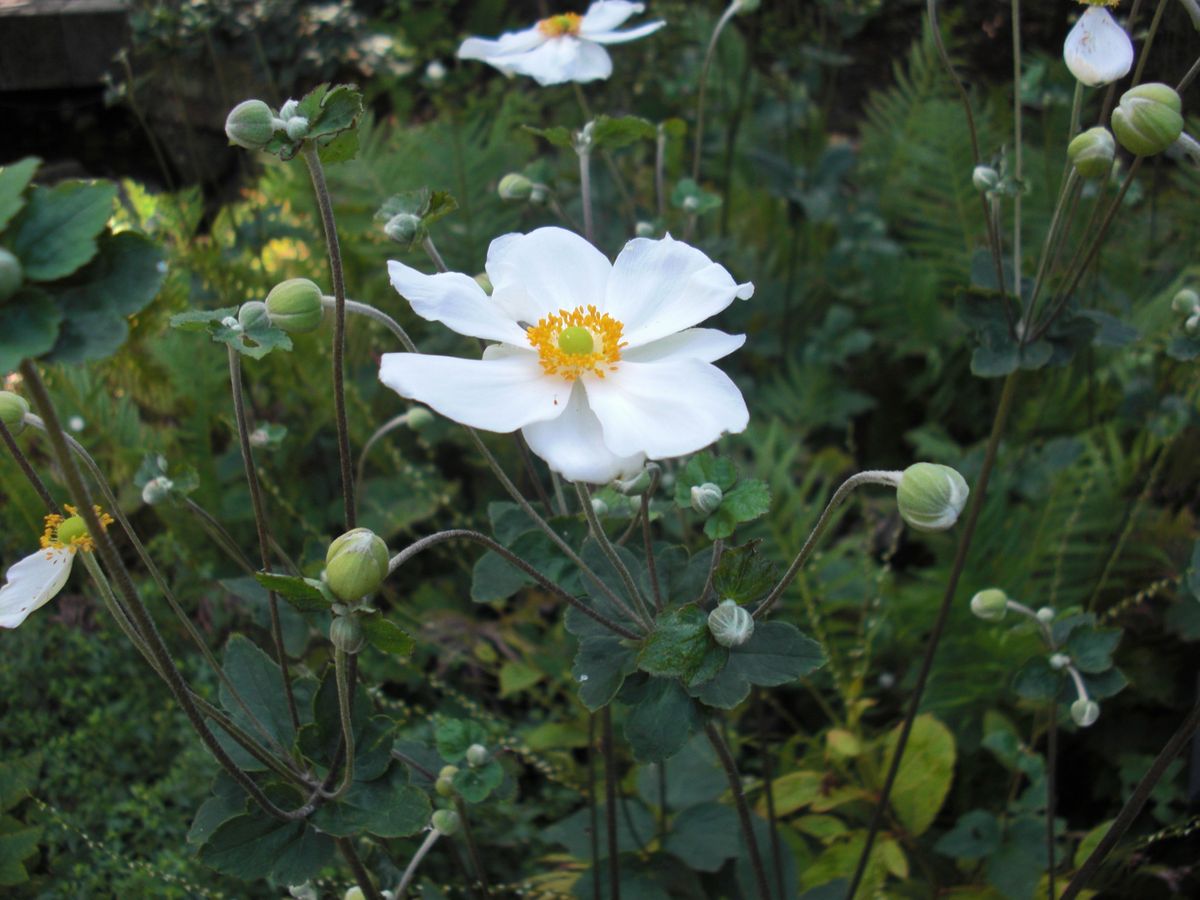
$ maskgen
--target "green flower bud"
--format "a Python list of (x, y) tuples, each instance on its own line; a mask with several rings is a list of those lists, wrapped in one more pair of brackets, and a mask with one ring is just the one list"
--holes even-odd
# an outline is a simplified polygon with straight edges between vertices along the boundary
[(249, 330), (268, 323), (269, 319), (267, 305), (261, 301), (250, 301), (243, 304), (239, 310), (237, 320), (244, 330)]
[(695, 511), (705, 515), (709, 515), (718, 509), (723, 499), (723, 491), (716, 483), (707, 482), (692, 487), (690, 493), (691, 506)]
[(27, 402), (20, 396), (14, 393), (6, 391), (0, 391), (0, 419), (14, 436), (20, 434), (25, 426), (25, 417), (30, 408)]
[(345, 533), (332, 542), (327, 552), (325, 576), (331, 590), (340, 599), (347, 602), (354, 602), (377, 590), (388, 574), (389, 562), (388, 548), (384, 541), (368, 529), (359, 527)]
[(330, 641), (337, 649), (349, 654), (357, 654), (365, 644), (365, 634), (362, 625), (357, 616), (351, 614), (346, 616), (337, 616), (331, 622), (329, 632)]
[(977, 191), (984, 192), (994, 191), (1000, 185), (1000, 177), (997, 171), (992, 167), (983, 165), (979, 165), (974, 167), (972, 174), (972, 184)]
[(490, 759), (490, 754), (487, 748), (481, 744), (471, 744), (467, 750), (466, 757), (469, 766), (476, 768), (485, 765)]
[(148, 505), (155, 505), (163, 502), (169, 498), (173, 485), (173, 481), (165, 476), (159, 476), (149, 480), (142, 488), (142, 499)]
[(598, 497), (594, 497), (589, 500), (593, 511), (596, 516), (601, 517), (607, 515), (609, 511), (609, 506), (604, 500)]
[(1035, 615), (1038, 620), (1044, 624), (1048, 624), (1053, 622), (1055, 617), (1055, 611), (1050, 606), (1043, 606), (1036, 611)]
[(653, 472), (658, 468), (655, 464), (650, 463), (634, 476), (628, 479), (614, 481), (612, 487), (619, 493), (625, 496), (639, 496), (649, 489), (653, 479)]
[(1191, 315), (1200, 310), (1200, 295), (1194, 290), (1189, 288), (1185, 288), (1178, 291), (1174, 296), (1171, 303), (1172, 311), (1186, 315)]
[(995, 588), (986, 589), (975, 594), (970, 601), (970, 607), (973, 614), (984, 621), (999, 621), (1006, 617), (1008, 598), (1004, 591)]
[(365, 895), (363, 891), (359, 886), (355, 885), (348, 889), (343, 896), (343, 900), (365, 900)]
[(286, 120), (285, 130), (290, 140), (295, 141), (301, 140), (306, 136), (309, 126), (309, 120), (303, 116), (292, 116)]
[(1071, 660), (1069, 655), (1062, 653), (1055, 653), (1050, 656), (1048, 661), (1050, 666), (1056, 670), (1061, 670), (1070, 665)]
[(1125, 91), (1111, 117), (1112, 129), (1123, 148), (1137, 156), (1149, 156), (1163, 152), (1179, 138), (1183, 129), (1182, 107), (1179, 95), (1167, 85), (1158, 83), (1146, 83)]
[(484, 272), (474, 276), (474, 280), (486, 294), (491, 295), (493, 291), (493, 285), (488, 275)]
[(440, 809), (433, 812), (431, 819), (431, 827), (443, 836), (452, 836), (460, 830), (461, 820), (458, 813), (454, 810)]
[(755, 624), (751, 613), (731, 599), (724, 599), (710, 613), (707, 620), (708, 628), (714, 639), (720, 645), (726, 647), (736, 647), (748, 642), (754, 631)]
[(411, 213), (400, 213), (390, 219), (384, 226), (385, 234), (391, 239), (401, 244), (410, 245), (420, 238), (422, 233), (422, 225), (420, 217)]
[(966, 502), (969, 492), (968, 485), (958, 472), (947, 466), (928, 463), (916, 463), (903, 471), (897, 490), (897, 501), (901, 516), (910, 526), (919, 531), (943, 531), (954, 525)]
[(0, 303), (13, 295), (23, 282), (23, 270), (19, 259), (7, 249), (0, 247)]
[(1196, 334), (1200, 329), (1200, 310), (1188, 317), (1184, 324), (1184, 330), (1189, 334)]
[(523, 201), (529, 198), (533, 190), (533, 182), (525, 175), (518, 173), (509, 173), (500, 180), (497, 190), (501, 199)]
[(635, 226), (635, 236), (645, 238), (652, 238), (656, 232), (655, 226), (652, 222), (644, 221), (638, 221)]
[(296, 278), (283, 281), (271, 289), (266, 298), (266, 309), (272, 325), (288, 333), (304, 333), (313, 331), (319, 327), (323, 316), (322, 293), (319, 287), (313, 282), (304, 278)]
[(421, 431), (429, 427), (434, 421), (434, 415), (428, 408), (421, 406), (414, 406), (405, 415), (408, 427), (414, 431)]
[(438, 795), (448, 799), (453, 798), (457, 793), (454, 783), (454, 777), (459, 771), (458, 766), (448, 765), (442, 768), (435, 782), (435, 791)]
[(1111, 170), (1115, 154), (1115, 142), (1110, 132), (1101, 125), (1082, 132), (1069, 143), (1067, 150), (1068, 158), (1078, 174), (1084, 178), (1101, 178), (1107, 176)]
[(1079, 698), (1071, 704), (1070, 711), (1073, 721), (1080, 727), (1089, 727), (1097, 721), (1100, 713), (1100, 707), (1095, 701), (1085, 698)]
[(225, 126), (225, 131), (231, 143), (247, 149), (261, 149), (271, 141), (278, 126), (278, 120), (264, 101), (252, 99), (240, 103), (228, 114)]

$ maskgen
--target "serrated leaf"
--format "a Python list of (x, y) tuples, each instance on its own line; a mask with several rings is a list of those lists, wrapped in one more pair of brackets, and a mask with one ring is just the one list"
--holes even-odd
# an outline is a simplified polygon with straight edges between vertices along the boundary
[(562, 126), (556, 126), (544, 129), (523, 124), (522, 129), (546, 140), (554, 146), (566, 149), (574, 149), (574, 138), (570, 130)]
[(411, 654), (415, 645), (413, 637), (398, 625), (385, 618), (380, 614), (361, 616), (360, 621), (367, 640), (374, 648), (386, 654), (393, 655), (407, 659)]
[(578, 685), (580, 700), (590, 711), (594, 712), (606, 705), (615, 697), (626, 677), (636, 666), (636, 651), (625, 646), (618, 637), (606, 633), (582, 638), (572, 666), (572, 676)]
[[(279, 667), (266, 653), (242, 635), (236, 634), (227, 641), (222, 668), (250, 711), (272, 737), (285, 748), (292, 746), (296, 733), (283, 692), (283, 683)], [(257, 726), (252, 723), (223, 682), (219, 689), (219, 701), (237, 725), (252, 735), (258, 735)], [(249, 758), (244, 764), (246, 768), (261, 769), (263, 764)], [(240, 757), (245, 751), (234, 751)], [(225, 734), (214, 724), (220, 735)]]
[[(956, 756), (956, 747), (953, 735), (945, 725), (929, 714), (923, 714), (914, 719), (906, 749), (898, 770), (891, 795), (891, 805), (901, 823), (915, 836), (922, 834), (931, 826), (951, 786)], [(888, 768), (900, 730), (899, 726), (889, 734), (886, 746), (885, 761), (881, 770)]]
[(313, 822), (321, 831), (337, 837), (352, 837), (365, 832), (381, 838), (405, 837), (416, 833), (427, 825), (432, 811), (428, 797), (420, 790), (408, 784), (408, 773), (402, 766), (392, 765), (384, 776), (366, 782), (356, 781), (338, 802), (324, 805), (313, 815)]
[(718, 458), (709, 453), (701, 453), (691, 458), (677, 477), (675, 491), (675, 500), (680, 507), (691, 508), (691, 487), (707, 483), (714, 483), (723, 491), (729, 491), (737, 481), (737, 472), (732, 462), (724, 457)]
[(332, 87), (322, 93), (319, 106), (319, 111), (315, 117), (309, 117), (310, 122), (307, 137), (311, 139), (336, 134), (352, 127), (363, 108), (361, 93), (355, 85), (344, 84)]
[(352, 160), (357, 156), (360, 144), (357, 130), (346, 130), (329, 140), (318, 141), (318, 156), (323, 165), (332, 165)]
[(1083, 673), (1092, 674), (1101, 674), (1113, 666), (1112, 654), (1123, 636), (1121, 629), (1077, 629), (1071, 635), (1064, 648), (1077, 668)]
[(469, 747), (474, 744), (486, 745), (488, 737), (485, 729), (474, 720), (447, 718), (438, 722), (435, 728), (435, 739), (438, 751), (446, 763), (455, 763), (463, 759)]
[(1057, 697), (1062, 686), (1064, 675), (1059, 671), (1054, 669), (1044, 657), (1038, 656), (1027, 661), (1017, 673), (1014, 679), (1013, 689), (1022, 698), (1033, 700), (1051, 700)]
[(0, 232), (4, 229), (12, 218), (24, 207), (26, 201), (23, 195), (26, 188), (36, 173), (41, 161), (35, 157), (27, 157), (0, 168)]
[(332, 838), (301, 822), (284, 822), (267, 816), (259, 810), (225, 821), (200, 848), (199, 856), (204, 863), (222, 873), (246, 880), (267, 878), (282, 885), (302, 883), (315, 875), (333, 859), (334, 844)]
[(259, 571), (254, 576), (255, 580), (269, 591), (273, 591), (285, 599), (294, 608), (301, 612), (318, 612), (327, 611), (335, 601), (323, 584), (315, 579)]
[(15, 370), (22, 360), (36, 358), (51, 350), (57, 341), (61, 322), (61, 312), (50, 296), (38, 288), (26, 287), (0, 307), (0, 332), (3, 336), (0, 346), (0, 374)]
[(981, 859), (990, 855), (1000, 846), (1001, 834), (999, 822), (994, 814), (983, 810), (973, 810), (961, 816), (953, 828), (939, 839), (933, 847), (936, 851), (952, 858), (970, 860)]
[(198, 310), (175, 314), (170, 318), (169, 323), (171, 327), (186, 331), (208, 331), (212, 325), (230, 317), (236, 317), (239, 308), (235, 306), (208, 310)]
[(645, 640), (637, 658), (638, 668), (652, 675), (680, 678), (688, 682), (700, 668), (711, 646), (715, 646), (707, 626), (707, 614), (695, 605), (669, 611), (658, 617), (654, 630)]
[(0, 817), (0, 887), (14, 886), (28, 881), (28, 875), (22, 863), (35, 853), (42, 835), (42, 827), (26, 826), (14, 819), (6, 823), (4, 818)]
[(226, 344), (239, 353), (256, 360), (261, 359), (274, 350), (278, 349), (290, 351), (293, 346), (290, 336), (284, 331), (269, 324), (269, 320), (265, 317), (250, 328), (243, 328), (240, 324), (235, 327), (221, 322), (211, 328), (212, 341)]
[(826, 657), (820, 644), (805, 636), (789, 623), (777, 621), (757, 622), (753, 635), (745, 644), (730, 649), (728, 661), (720, 673), (709, 682), (693, 690), (693, 694), (704, 704), (725, 709), (732, 709), (741, 703), (748, 695), (752, 685), (768, 687), (784, 684), (803, 676), (824, 664)]
[(87, 263), (97, 252), (96, 237), (104, 228), (111, 213), (113, 201), (116, 196), (116, 186), (108, 182), (67, 182), (52, 187), (34, 186), (26, 205), (14, 222), (10, 248), (21, 261), (26, 279), (32, 281), (50, 281), (73, 273)]
[(591, 137), (593, 147), (597, 149), (618, 149), (641, 140), (654, 141), (657, 137), (657, 127), (649, 121), (635, 116), (624, 116), (615, 118), (600, 114), (594, 121)]
[(481, 803), (495, 790), (500, 786), (504, 778), (504, 769), (497, 760), (491, 758), (486, 764), (477, 767), (463, 766), (453, 777), (453, 785), (458, 792), (468, 803)]
[(697, 705), (675, 679), (652, 678), (641, 689), (625, 720), (624, 733), (636, 760), (640, 762), (660, 762), (677, 753), (703, 724), (703, 717)]
[(766, 595), (776, 582), (777, 568), (773, 561), (758, 551), (762, 540), (754, 540), (740, 546), (724, 549), (713, 577), (713, 589), (719, 599), (733, 599), (743, 605)]

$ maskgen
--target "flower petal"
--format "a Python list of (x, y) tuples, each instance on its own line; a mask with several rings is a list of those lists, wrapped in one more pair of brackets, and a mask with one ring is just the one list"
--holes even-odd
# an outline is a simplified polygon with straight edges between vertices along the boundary
[(547, 462), (551, 469), (570, 481), (603, 484), (619, 477), (629, 477), (641, 469), (645, 461), (645, 454), (637, 453), (627, 456), (615, 455), (605, 444), (600, 422), (587, 404), (585, 391), (581, 382), (576, 382), (565, 410), (558, 418), (528, 425), (521, 431), (531, 450)]
[(492, 62), (494, 58), (531, 51), (549, 39), (536, 25), (530, 28), (515, 32), (506, 32), (496, 39), (471, 37), (463, 41), (457, 53), (458, 58)]
[(635, 362), (651, 362), (679, 357), (696, 359), (711, 363), (739, 349), (745, 343), (746, 335), (731, 335), (715, 329), (691, 328), (634, 348), (625, 350), (622, 354), (622, 359)]
[(653, 459), (671, 458), (693, 452), (709, 445), (726, 432), (741, 432), (748, 423), (748, 411), (739, 389), (726, 375), (714, 366), (696, 359), (673, 358), (649, 363), (622, 361), (618, 367), (604, 378), (585, 378), (588, 404), (601, 422), (605, 444), (614, 453), (626, 456), (641, 452)]
[(610, 45), (628, 42), (645, 37), (657, 31), (667, 23), (662, 20), (658, 20), (623, 31), (615, 31), (592, 33), (583, 33), (582, 37), (597, 44)]
[(491, 58), (489, 62), (508, 71), (533, 77), (540, 85), (547, 86), (570, 82), (585, 82), (610, 77), (612, 69), (611, 60), (605, 50), (597, 44), (570, 36), (554, 37), (530, 52)]
[(1064, 44), (1064, 61), (1077, 80), (1088, 86), (1096, 86), (1116, 81), (1128, 73), (1133, 64), (1134, 50), (1129, 36), (1105, 8), (1091, 6), (1084, 12), (1069, 33)]
[(624, 337), (631, 348), (662, 338), (699, 323), (727, 307), (735, 298), (748, 299), (753, 293), (753, 284), (737, 284), (725, 268), (711, 261), (703, 252), (668, 236), (658, 240), (640, 238), (630, 241), (616, 258), (607, 288), (607, 312), (624, 324)]
[(533, 422), (555, 418), (561, 414), (569, 397), (571, 381), (543, 374), (536, 353), (525, 351), (484, 360), (405, 353), (389, 353), (382, 356), (379, 378), (384, 384), (404, 397), (420, 401), (452, 420), (484, 430), (507, 433)]
[(44, 605), (59, 592), (66, 582), (70, 573), (75, 550), (63, 548), (44, 548), (19, 561), (9, 568), (4, 586), (0, 588), (0, 628), (17, 628), (30, 613)]
[(643, 3), (624, 0), (597, 0), (590, 5), (580, 21), (580, 34), (589, 37), (592, 33), (608, 31), (618, 27), (631, 17), (644, 11), (645, 7)]
[(396, 261), (388, 261), (388, 270), (392, 285), (409, 302), (416, 313), (427, 320), (441, 322), (460, 334), (528, 346), (524, 331), (496, 305), (474, 279), (462, 273), (444, 273), (429, 275)]
[(505, 242), (493, 252), (489, 251), (487, 273), (493, 285), (492, 302), (517, 315), (520, 320), (532, 325), (543, 317), (563, 309), (572, 310), (580, 306), (594, 305), (604, 312), (605, 288), (613, 268), (605, 256), (581, 236), (562, 228), (544, 227), (523, 235), (505, 236), (497, 240)]

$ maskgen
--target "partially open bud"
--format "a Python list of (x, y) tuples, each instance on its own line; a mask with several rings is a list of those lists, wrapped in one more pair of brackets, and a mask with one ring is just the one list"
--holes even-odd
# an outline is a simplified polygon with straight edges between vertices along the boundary
[(225, 131), (231, 143), (247, 149), (259, 149), (265, 147), (272, 139), (277, 127), (278, 121), (265, 102), (255, 99), (240, 102), (228, 115), (225, 125)]
[(1171, 303), (1172, 310), (1178, 313), (1186, 315), (1191, 315), (1200, 310), (1200, 295), (1194, 290), (1189, 288), (1185, 288), (1178, 291), (1174, 296)]
[(709, 515), (718, 509), (723, 499), (723, 491), (716, 483), (707, 482), (692, 487), (690, 493), (691, 506), (695, 511), (704, 515)]
[(1095, 701), (1080, 697), (1071, 704), (1070, 711), (1073, 721), (1080, 727), (1089, 727), (1097, 721), (1100, 713), (1100, 707)]
[(640, 496), (649, 488), (653, 478), (653, 471), (650, 466), (657, 468), (656, 464), (651, 463), (631, 478), (622, 480), (618, 479), (612, 483), (612, 487), (619, 493), (626, 496)]
[(527, 200), (533, 192), (533, 182), (526, 176), (520, 173), (509, 173), (500, 180), (497, 190), (501, 199), (520, 201)]
[(977, 191), (984, 192), (994, 191), (1000, 185), (1000, 177), (997, 171), (992, 167), (983, 165), (979, 165), (974, 167), (972, 174), (972, 184)]
[(388, 549), (384, 541), (368, 529), (359, 527), (345, 533), (332, 542), (327, 552), (325, 576), (331, 590), (340, 599), (347, 602), (354, 602), (377, 590), (388, 574), (389, 560)]
[(1179, 138), (1183, 129), (1182, 105), (1178, 93), (1169, 86), (1159, 83), (1149, 83), (1136, 86), (1125, 92), (1112, 114), (1112, 129), (1123, 148), (1137, 156), (1149, 156), (1163, 152)]
[(456, 789), (453, 782), (454, 777), (458, 774), (459, 770), (458, 766), (448, 765), (441, 769), (435, 783), (435, 790), (438, 795), (450, 799), (456, 794)]
[(466, 751), (466, 759), (470, 767), (475, 768), (485, 765), (490, 759), (490, 755), (488, 750), (483, 744), (471, 744)]
[(421, 229), (421, 218), (411, 213), (401, 213), (392, 217), (384, 226), (384, 232), (389, 238), (402, 244), (410, 245), (420, 237)]
[(349, 654), (357, 654), (365, 644), (365, 635), (364, 630), (357, 616), (352, 614), (345, 616), (338, 616), (333, 619), (330, 625), (329, 635), (331, 642), (337, 649)]
[(947, 466), (928, 463), (917, 463), (904, 470), (897, 489), (897, 500), (901, 516), (910, 526), (920, 531), (942, 531), (954, 526), (969, 496), (969, 486), (957, 471)]
[(142, 499), (148, 505), (155, 505), (163, 502), (168, 499), (174, 486), (172, 480), (164, 476), (159, 476), (149, 480), (142, 488)]
[(296, 278), (286, 280), (278, 284), (268, 293), (265, 306), (272, 325), (288, 333), (304, 333), (313, 331), (320, 326), (323, 314), (322, 293), (319, 287), (312, 281), (304, 278)]
[(456, 810), (440, 809), (433, 812), (431, 819), (431, 827), (443, 836), (451, 836), (457, 833), (461, 826), (461, 820)]
[(984, 621), (999, 621), (1003, 619), (1007, 612), (1008, 597), (1003, 590), (993, 588), (983, 590), (975, 594), (970, 601), (970, 607), (973, 614)]
[(239, 310), (237, 319), (243, 329), (248, 330), (266, 324), (269, 320), (267, 305), (261, 301), (250, 301), (243, 304)]
[(1082, 132), (1069, 143), (1067, 151), (1068, 158), (1078, 174), (1084, 178), (1101, 178), (1107, 176), (1111, 170), (1115, 154), (1115, 142), (1110, 132), (1101, 125)]
[(23, 282), (23, 270), (19, 259), (7, 249), (0, 247), (0, 303), (13, 295)]
[(726, 647), (737, 647), (747, 642), (753, 634), (755, 625), (754, 620), (750, 612), (731, 599), (724, 599), (710, 613), (707, 620), (708, 628), (714, 639), (720, 645)]
[(14, 393), (6, 391), (0, 391), (0, 419), (14, 436), (20, 434), (25, 426), (24, 416), (29, 412), (29, 405), (22, 397)]

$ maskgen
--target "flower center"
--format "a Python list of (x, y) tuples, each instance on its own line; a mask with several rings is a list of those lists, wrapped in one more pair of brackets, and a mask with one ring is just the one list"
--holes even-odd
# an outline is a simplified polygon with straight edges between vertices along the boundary
[(543, 35), (551, 38), (578, 35), (580, 31), (582, 15), (575, 13), (565, 13), (540, 20), (537, 26)]
[[(92, 551), (95, 546), (94, 541), (89, 533), (85, 522), (74, 507), (68, 505), (64, 507), (71, 515), (66, 517), (56, 514), (46, 515), (45, 520), (45, 527), (40, 543), (43, 548), (68, 549)], [(95, 510), (104, 529), (115, 520), (96, 506)]]
[(546, 375), (557, 375), (573, 381), (588, 371), (603, 379), (608, 371), (615, 370), (625, 343), (621, 341), (623, 324), (606, 314), (602, 314), (593, 306), (575, 308), (572, 312), (561, 308), (558, 313), (545, 316), (527, 330), (527, 336), (531, 344), (539, 353), (539, 361)]

